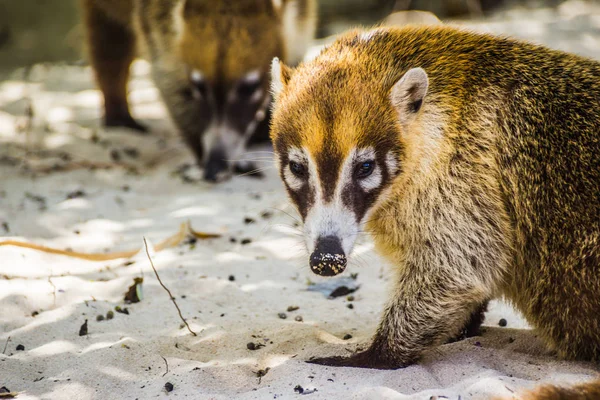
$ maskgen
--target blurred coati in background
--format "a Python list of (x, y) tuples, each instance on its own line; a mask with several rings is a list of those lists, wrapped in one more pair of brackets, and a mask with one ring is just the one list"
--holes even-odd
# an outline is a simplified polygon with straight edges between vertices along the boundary
[(87, 33), (90, 61), (94, 69), (97, 82), (104, 97), (104, 124), (109, 127), (127, 127), (140, 132), (146, 132), (147, 128), (136, 121), (130, 114), (127, 98), (127, 85), (130, 65), (137, 55), (144, 55), (152, 65), (152, 75), (172, 118), (204, 171), (204, 179), (211, 181), (218, 181), (230, 175), (231, 171), (246, 172), (255, 169), (251, 163), (233, 163), (251, 142), (268, 140), (270, 95), (268, 70), (273, 57), (281, 57), (291, 64), (296, 64), (301, 60), (315, 33), (317, 7), (315, 0), (81, 0)]

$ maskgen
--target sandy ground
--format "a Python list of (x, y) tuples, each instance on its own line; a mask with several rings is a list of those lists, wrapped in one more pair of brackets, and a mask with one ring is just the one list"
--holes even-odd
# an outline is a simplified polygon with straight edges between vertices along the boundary
[[(196, 230), (223, 234), (219, 239), (192, 241), (153, 254), (154, 263), (197, 336), (182, 328), (178, 313), (153, 274), (144, 251), (130, 259), (93, 262), (12, 247), (0, 247), (0, 352), (0, 383), (24, 399), (143, 399), (152, 398), (239, 399), (294, 398), (302, 395), (314, 399), (486, 399), (495, 394), (518, 398), (518, 391), (545, 382), (574, 384), (598, 375), (597, 365), (559, 361), (546, 352), (521, 317), (504, 303), (494, 303), (489, 311), (483, 336), (439, 347), (428, 352), (417, 365), (395, 371), (327, 368), (303, 362), (314, 355), (347, 354), (366, 342), (374, 331), (388, 291), (387, 267), (373, 252), (369, 238), (362, 239), (352, 263), (342, 278), (325, 280), (309, 272), (295, 218), (265, 148), (246, 155), (265, 165), (265, 179), (240, 177), (216, 186), (200, 182), (191, 157), (173, 130), (148, 75), (148, 65), (141, 61), (135, 63), (131, 92), (134, 114), (153, 128), (149, 136), (139, 136), (127, 131), (99, 129), (100, 101), (89, 67), (42, 65), (28, 71), (18, 70), (0, 85), (0, 235), (63, 249), (91, 252), (142, 249), (144, 236), (154, 244), (176, 232), (181, 222), (190, 221)], [(470, 23), (478, 29), (512, 34), (600, 59), (600, 10), (589, 3), (571, 2), (568, 9), (503, 13), (487, 25)], [(142, 301), (125, 305), (124, 295), (134, 278), (143, 275)], [(358, 289), (352, 295), (329, 299), (328, 295), (338, 284)], [(79, 336), (80, 326), (88, 320), (88, 335)], [(129, 314), (114, 312), (115, 306), (127, 307)], [(113, 319), (96, 320), (113, 310)], [(498, 327), (499, 319), (506, 318), (508, 327)], [(171, 393), (164, 390), (167, 383), (174, 385)], [(250, 342), (259, 349), (247, 349)]]

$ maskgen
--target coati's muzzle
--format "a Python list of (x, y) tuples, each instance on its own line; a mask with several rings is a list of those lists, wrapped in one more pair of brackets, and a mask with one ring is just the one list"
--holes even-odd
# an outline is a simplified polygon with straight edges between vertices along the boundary
[(315, 249), (310, 256), (310, 265), (311, 269), (315, 274), (323, 276), (334, 276), (340, 274), (345, 270), (347, 263), (347, 259), (342, 248), (340, 241), (337, 237), (331, 236), (318, 238)]

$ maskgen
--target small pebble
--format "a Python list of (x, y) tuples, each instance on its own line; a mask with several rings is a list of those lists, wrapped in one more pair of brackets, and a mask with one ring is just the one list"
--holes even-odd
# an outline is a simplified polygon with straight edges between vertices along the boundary
[(88, 320), (86, 319), (84, 323), (81, 326), (79, 332), (79, 336), (84, 336), (88, 334)]
[(304, 321), (303, 320), (303, 317), (300, 315), (299, 315), (295, 317), (295, 321), (300, 322)]
[(115, 309), (116, 312), (124, 314), (129, 315), (129, 312), (127, 307), (123, 308), (119, 307), (121, 306), (116, 306)]
[[(258, 370), (256, 373), (256, 375), (259, 379), (263, 377), (269, 372), (270, 368), (268, 366), (267, 368)], [(259, 382), (260, 384), (260, 381)]]
[(124, 149), (123, 147), (123, 152), (128, 156), (132, 158), (138, 158), (139, 154), (139, 150), (133, 147), (125, 147)]
[(350, 295), (351, 296), (347, 296), (347, 301), (348, 301), (350, 302), (355, 300), (354, 296)]
[(243, 239), (241, 241), (242, 246), (243, 245), (249, 244), (253, 241), (251, 239), (247, 238)]
[(96, 320), (99, 322), (104, 320), (106, 318), (102, 315), (97, 315)]
[(111, 310), (110, 309), (107, 313), (106, 318), (108, 320), (110, 320), (114, 318), (114, 312)]
[(354, 309), (354, 305), (352, 304), (347, 304), (347, 308), (352, 309)]
[(230, 240), (229, 238), (230, 243), (236, 243), (237, 241), (238, 240), (234, 237), (230, 237)]
[(35, 316), (39, 315), (39, 311), (33, 311), (31, 315), (32, 317), (36, 317)]
[(349, 294), (357, 290), (359, 288), (350, 288), (344, 285), (338, 287), (330, 293), (329, 298), (335, 298), (348, 295)]
[(297, 310), (300, 308), (297, 306), (289, 306), (287, 309), (288, 312), (292, 312)]
[(261, 213), (261, 217), (264, 219), (268, 219), (272, 217), (272, 212), (268, 211), (265, 211)]
[(168, 382), (166, 383), (165, 383), (164, 387), (167, 392), (169, 392), (173, 391), (174, 387), (172, 383)]
[(296, 385), (294, 388), (294, 392), (296, 392), (300, 394), (302, 394), (304, 391), (303, 387), (299, 385)]
[(235, 276), (233, 275), (229, 275), (228, 280), (233, 282), (234, 280), (235, 282)]
[(19, 351), (24, 351), (25, 349), (24, 345), (20, 344), (16, 346), (16, 350)]
[(249, 217), (245, 217), (244, 222), (246, 224), (252, 224), (256, 222), (255, 219)]
[(285, 319), (287, 318), (287, 314), (283, 313), (278, 313), (278, 317), (281, 319)]
[(507, 320), (503, 318), (499, 320), (498, 325), (501, 327), (506, 327), (507, 325)]
[(76, 190), (67, 194), (67, 199), (74, 199), (76, 198), (83, 197), (87, 194), (82, 190)]
[(113, 161), (118, 162), (121, 160), (121, 156), (118, 150), (114, 149), (110, 151), (110, 156)]
[(345, 336), (344, 334), (343, 340), (348, 340), (352, 338), (352, 335), (348, 334), (346, 334)]
[(262, 347), (264, 347), (264, 344), (258, 343), (250, 342), (246, 344), (248, 350), (252, 350), (252, 351), (260, 349)]

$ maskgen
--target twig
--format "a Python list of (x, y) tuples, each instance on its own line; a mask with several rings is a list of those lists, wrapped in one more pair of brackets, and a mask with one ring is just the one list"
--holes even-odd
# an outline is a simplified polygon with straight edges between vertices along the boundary
[(10, 335), (7, 339), (2, 353), (5, 354), (8, 344), (11, 338)]
[[(109, 253), (84, 253), (57, 249), (30, 243), (13, 240), (0, 241), (0, 246), (12, 246), (31, 249), (47, 253), (61, 255), (92, 261), (105, 261), (123, 258), (129, 258), (141, 251), (139, 249), (128, 251)], [(193, 230), (189, 221), (180, 224), (180, 230), (175, 234), (159, 243), (155, 247), (155, 251), (161, 251), (167, 248), (176, 246), (184, 240), (189, 233), (197, 239), (206, 239), (217, 238), (222, 235), (202, 232)]]
[(152, 268), (156, 276), (158, 281), (168, 294), (171, 300), (175, 306), (178, 312), (180, 318), (184, 323), (189, 331), (192, 335), (197, 336), (197, 334), (192, 330), (187, 322), (182, 315), (181, 311), (176, 302), (169, 289), (165, 286), (161, 280), (157, 271), (154, 265), (150, 255), (147, 243), (145, 236), (143, 239), (147, 256), (150, 262)]
[(161, 357), (164, 361), (166, 366), (166, 372), (161, 376), (164, 377), (169, 371), (169, 366), (167, 361), (166, 358), (161, 355)]
[(55, 308), (56, 306), (56, 287), (51, 280), (51, 277), (53, 276), (49, 276), (48, 279), (49, 284), (52, 286), (53, 290), (53, 304)]

